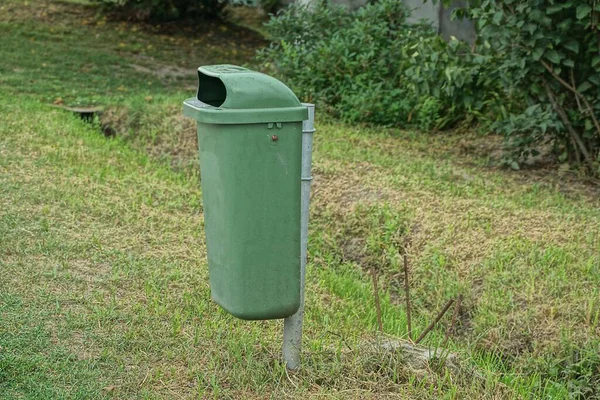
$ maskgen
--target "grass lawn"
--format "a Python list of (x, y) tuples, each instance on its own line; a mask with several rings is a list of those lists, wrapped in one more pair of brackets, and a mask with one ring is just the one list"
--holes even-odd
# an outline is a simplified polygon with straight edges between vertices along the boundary
[[(289, 375), (280, 363), (282, 321), (244, 322), (231, 317), (209, 300), (194, 122), (181, 117), (181, 101), (195, 92), (195, 67), (213, 63), (248, 63), (261, 38), (225, 23), (160, 27), (107, 21), (93, 7), (59, 2), (8, 0), (0, 4), (0, 338), (0, 399), (97, 398), (302, 398), (326, 396), (336, 398), (593, 398), (600, 395), (600, 206), (597, 189), (557, 178), (536, 179), (533, 173), (499, 171), (486, 167), (486, 159), (459, 151), (466, 137), (349, 126), (319, 115), (316, 133), (303, 370)], [(413, 332), (418, 336), (448, 300), (462, 294), (463, 302), (445, 348), (458, 355), (457, 368), (445, 368), (443, 361), (415, 369), (398, 354), (372, 344), (385, 338), (407, 339), (401, 252), (406, 245), (410, 259)], [(104, 138), (97, 124), (86, 123), (52, 105), (104, 105), (102, 120), (117, 132), (117, 138)], [(378, 333), (370, 270), (376, 270), (382, 293), (383, 335)], [(433, 349), (442, 343), (451, 324), (449, 312), (422, 344)]]

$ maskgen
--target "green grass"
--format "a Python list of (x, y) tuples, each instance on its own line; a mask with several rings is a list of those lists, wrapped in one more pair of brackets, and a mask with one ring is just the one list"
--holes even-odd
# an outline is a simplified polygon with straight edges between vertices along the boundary
[[(243, 322), (228, 316), (209, 300), (197, 175), (173, 172), (167, 164), (156, 163), (117, 140), (106, 141), (95, 129), (61, 112), (35, 104), (12, 106), (3, 103), (2, 136), (0, 169), (2, 298), (0, 339), (1, 391), (3, 398), (71, 398), (113, 396), (120, 398), (223, 397), (280, 397), (289, 392), (304, 395), (341, 392), (358, 397), (363, 391), (390, 395), (402, 393), (422, 398), (452, 391), (471, 393), (475, 388), (411, 377), (395, 359), (380, 359), (359, 349), (364, 335), (370, 336), (373, 319), (369, 287), (349, 265), (339, 265), (340, 273), (310, 271), (309, 293), (323, 293), (323, 297), (309, 296), (304, 370), (289, 378), (279, 363), (282, 322)], [(384, 311), (393, 313), (394, 307), (385, 302)], [(400, 331), (400, 323), (388, 325)]]
[(97, 8), (64, 2), (5, 0), (0, 7), (0, 33), (2, 40), (0, 71), (0, 84), (6, 94), (31, 97), (46, 102), (70, 105), (89, 105), (121, 103), (133, 93), (144, 93), (149, 96), (165, 93), (175, 93), (185, 87), (193, 88), (196, 68), (204, 64), (232, 63), (243, 64), (250, 58), (257, 44), (264, 42), (251, 31), (224, 23), (212, 22), (154, 25), (107, 21), (99, 15)]
[[(194, 122), (181, 117), (181, 101), (194, 94), (194, 69), (200, 64), (217, 62), (244, 63), (258, 39), (240, 45), (228, 34), (236, 28), (227, 25), (210, 39), (195, 32), (191, 38), (178, 31), (105, 21), (93, 8), (79, 5), (11, 0), (0, 5), (0, 111), (0, 381), (0, 398), (299, 398), (325, 396), (337, 398), (589, 398), (599, 395), (600, 357), (600, 208), (593, 187), (484, 168), (485, 158), (461, 154), (454, 149), (464, 137), (347, 126), (319, 115), (316, 133), (303, 370), (290, 376), (280, 364), (282, 321), (246, 322), (234, 319), (209, 300)], [(379, 277), (384, 334), (407, 339), (400, 249), (409, 243), (414, 334), (418, 336), (447, 300), (461, 293), (465, 301), (447, 346), (461, 358), (459, 372), (431, 365), (423, 372), (409, 368), (400, 356), (370, 345), (379, 335), (369, 270), (375, 269)], [(51, 106), (59, 96), (65, 104), (99, 104), (108, 107), (100, 122), (111, 125), (119, 137), (108, 140), (99, 133), (99, 126), (85, 123)], [(424, 341), (432, 348), (442, 343), (450, 323), (447, 315)], [(138, 68), (158, 63), (169, 73), (161, 75)], [(82, 65), (94, 74), (81, 73)]]

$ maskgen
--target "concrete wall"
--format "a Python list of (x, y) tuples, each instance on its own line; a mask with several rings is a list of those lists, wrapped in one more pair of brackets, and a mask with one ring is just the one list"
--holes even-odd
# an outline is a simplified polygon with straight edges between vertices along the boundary
[(443, 7), (440, 10), (438, 31), (445, 40), (449, 40), (451, 36), (453, 36), (460, 40), (466, 41), (471, 44), (475, 42), (477, 35), (475, 27), (473, 22), (467, 19), (459, 20), (453, 19), (451, 18), (453, 10), (457, 8), (462, 8), (466, 6), (466, 1), (460, 0), (455, 2), (449, 8)]
[(424, 20), (431, 23), (433, 27), (437, 30), (439, 27), (439, 14), (440, 4), (435, 4), (430, 1), (423, 2), (423, 0), (402, 0), (405, 4), (411, 11), (411, 16), (407, 20), (407, 22), (412, 23), (416, 23)]

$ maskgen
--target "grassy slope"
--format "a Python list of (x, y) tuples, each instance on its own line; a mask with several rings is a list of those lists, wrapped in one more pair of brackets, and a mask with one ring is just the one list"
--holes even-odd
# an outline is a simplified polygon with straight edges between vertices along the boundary
[(27, 96), (44, 101), (78, 105), (118, 103), (134, 94), (145, 93), (152, 96), (163, 93), (175, 93), (185, 86), (192, 90), (197, 65), (225, 62), (243, 64), (251, 57), (257, 45), (264, 42), (246, 30), (215, 22), (151, 25), (106, 22), (94, 7), (77, 6), (62, 2), (7, 0), (0, 3), (0, 35), (2, 39), (2, 58), (0, 64), (0, 84), (7, 95)]
[[(420, 140), (407, 133), (398, 133), (394, 136), (373, 129), (341, 125), (324, 119), (318, 125), (315, 146), (310, 253), (313, 270), (310, 278), (319, 285), (320, 298), (350, 306), (356, 312), (348, 313), (345, 307), (336, 312), (335, 320), (343, 319), (358, 332), (376, 331), (376, 318), (367, 271), (372, 267), (379, 271), (381, 284), (389, 293), (383, 304), (384, 332), (406, 337), (406, 326), (402, 303), (400, 248), (408, 241), (412, 261), (413, 305), (417, 314), (416, 331), (421, 331), (448, 299), (461, 293), (464, 297), (463, 309), (452, 346), (470, 353), (477, 365), (494, 373), (509, 371), (494, 377), (536, 397), (545, 394), (553, 398), (565, 396), (568, 387), (588, 393), (597, 389), (600, 360), (598, 356), (600, 261), (600, 212), (597, 199), (578, 188), (569, 191), (559, 190), (558, 184), (533, 181), (523, 182), (519, 175), (494, 172), (467, 165), (446, 154), (441, 159), (422, 154)], [(151, 142), (152, 151), (162, 154), (173, 153), (172, 164), (195, 167), (194, 124), (179, 117), (179, 110), (168, 108), (176, 100), (172, 97), (157, 105), (131, 105), (131, 127), (118, 118), (121, 131), (130, 131), (127, 140), (135, 146)], [(444, 335), (441, 328), (429, 343), (434, 344)], [(323, 317), (320, 323), (327, 325), (330, 317)]]
[[(193, 73), (186, 76), (172, 72), (214, 62), (242, 63), (252, 46), (229, 43), (229, 47), (212, 47), (205, 34), (186, 41), (177, 34), (141, 33), (147, 28), (110, 23), (96, 17), (92, 9), (10, 1), (0, 6), (0, 31), (3, 35), (0, 69), (0, 238), (0, 397), (63, 397), (257, 397), (327, 393), (339, 397), (407, 396), (418, 397), (565, 397), (568, 390), (585, 392), (598, 375), (600, 213), (597, 200), (581, 194), (564, 194), (551, 185), (518, 181), (512, 176), (473, 168), (444, 153), (442, 158), (422, 153), (423, 144), (442, 149), (425, 136), (397, 135), (321, 121), (316, 139), (315, 179), (311, 233), (305, 370), (289, 378), (278, 364), (281, 324), (277, 322), (246, 323), (230, 318), (209, 301), (202, 236), (201, 202), (195, 169), (194, 125), (180, 118), (180, 101), (193, 91)], [(462, 375), (450, 378), (442, 372), (426, 378), (405, 369), (395, 359), (360, 348), (361, 341), (375, 332), (376, 319), (367, 268), (376, 267), (387, 294), (382, 303), (385, 333), (406, 336), (405, 316), (399, 304), (399, 249), (409, 237), (412, 263), (415, 331), (419, 332), (447, 299), (461, 292), (465, 298), (464, 308), (449, 346), (487, 377), (487, 385)], [(93, 128), (36, 101), (52, 102), (58, 97), (68, 103), (128, 103), (128, 111), (113, 111), (109, 118), (127, 140), (105, 141)], [(443, 338), (445, 321), (427, 340), (432, 346)], [(143, 155), (148, 151), (184, 168), (171, 169), (168, 163)], [(73, 68), (90, 68), (94, 79)], [(161, 66), (144, 71), (152, 62)]]
[[(367, 286), (353, 271), (332, 275), (311, 273), (309, 310), (307, 319), (305, 368), (300, 375), (288, 377), (278, 362), (282, 327), (281, 322), (242, 322), (227, 315), (210, 301), (206, 273), (199, 191), (196, 176), (173, 172), (168, 165), (157, 163), (130, 149), (118, 140), (107, 141), (89, 126), (63, 113), (37, 105), (1, 106), (6, 112), (0, 118), (0, 210), (2, 289), (0, 343), (0, 398), (72, 398), (114, 396), (121, 398), (161, 398), (207, 396), (240, 398), (341, 392), (340, 397), (384, 394), (428, 398), (440, 393), (475, 393), (480, 389), (463, 377), (464, 388), (455, 383), (418, 378), (375, 352), (360, 351), (359, 343), (372, 323), (372, 308), (356, 304), (369, 299)], [(331, 332), (342, 334), (344, 341)]]

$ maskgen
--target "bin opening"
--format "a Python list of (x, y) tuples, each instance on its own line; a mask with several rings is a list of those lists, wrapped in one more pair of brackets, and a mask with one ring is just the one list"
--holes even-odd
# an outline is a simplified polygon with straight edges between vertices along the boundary
[(199, 71), (198, 73), (199, 77), (199, 83), (197, 97), (198, 100), (206, 104), (216, 107), (220, 107), (225, 101), (227, 96), (227, 92), (224, 84), (221, 79), (207, 75), (206, 75)]

